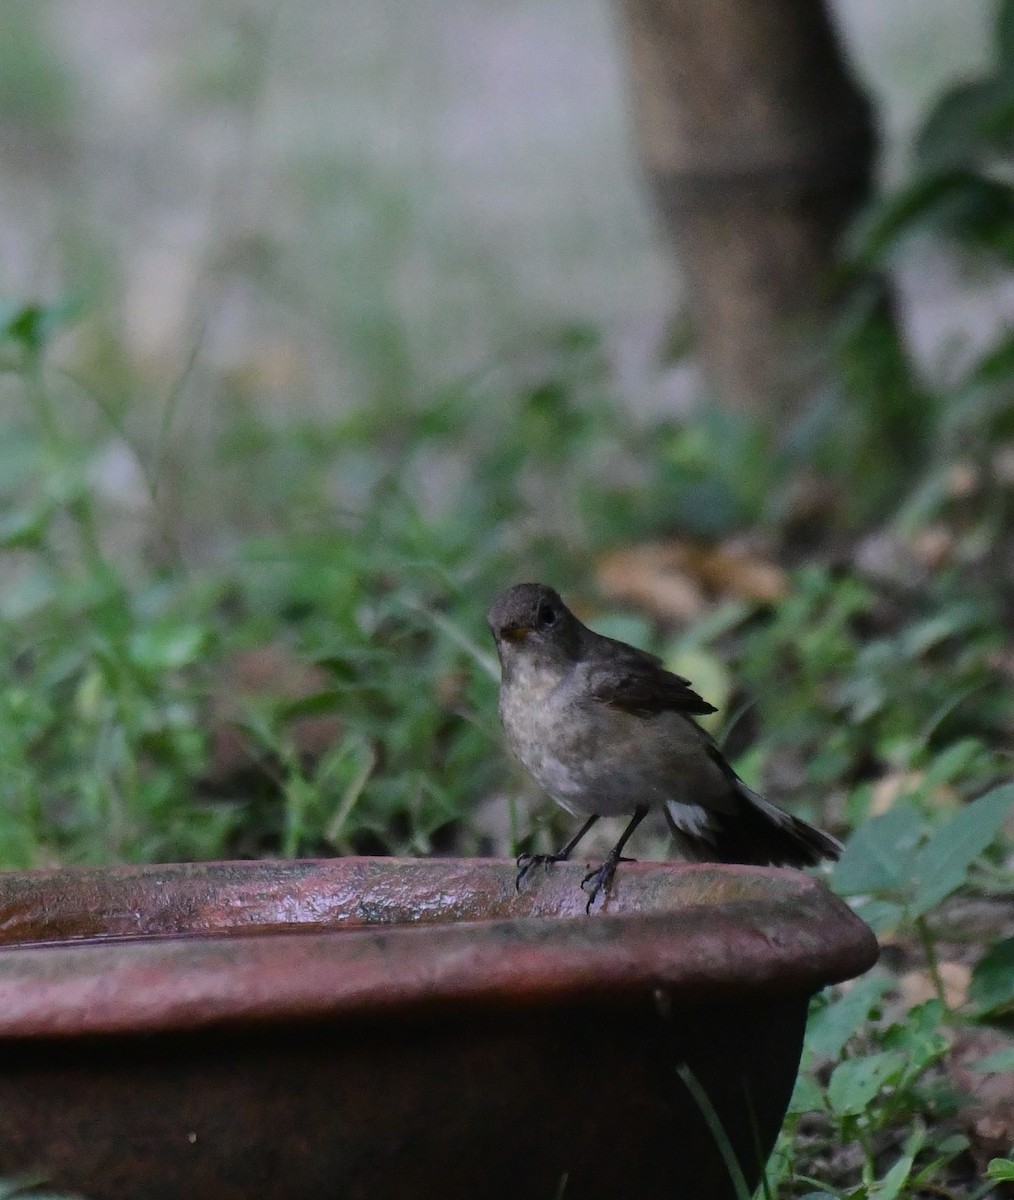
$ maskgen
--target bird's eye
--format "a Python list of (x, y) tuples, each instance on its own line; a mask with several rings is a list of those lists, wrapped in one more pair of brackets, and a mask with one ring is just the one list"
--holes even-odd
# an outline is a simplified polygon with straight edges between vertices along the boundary
[(554, 608), (548, 604), (541, 604), (537, 611), (537, 620), (540, 627), (550, 627), (556, 623), (558, 614)]

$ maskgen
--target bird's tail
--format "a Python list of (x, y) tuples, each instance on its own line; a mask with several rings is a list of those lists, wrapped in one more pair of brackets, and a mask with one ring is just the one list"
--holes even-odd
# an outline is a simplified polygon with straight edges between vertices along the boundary
[(770, 803), (733, 775), (735, 793), (739, 803), (735, 811), (727, 813), (708, 810), (706, 817), (691, 830), (685, 820), (686, 805), (672, 804), (666, 807), (666, 816), (677, 843), (695, 859), (731, 863), (800, 867), (815, 866), (825, 859), (837, 861), (844, 847), (837, 839)]

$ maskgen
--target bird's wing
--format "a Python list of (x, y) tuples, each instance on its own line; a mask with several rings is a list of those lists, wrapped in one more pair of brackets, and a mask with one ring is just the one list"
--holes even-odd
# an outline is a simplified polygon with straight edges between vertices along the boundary
[(594, 656), (588, 668), (589, 691), (594, 700), (639, 716), (649, 716), (665, 711), (702, 715), (718, 711), (693, 690), (688, 680), (665, 669), (660, 659), (648, 653), (622, 643), (603, 638), (610, 645), (607, 653)]

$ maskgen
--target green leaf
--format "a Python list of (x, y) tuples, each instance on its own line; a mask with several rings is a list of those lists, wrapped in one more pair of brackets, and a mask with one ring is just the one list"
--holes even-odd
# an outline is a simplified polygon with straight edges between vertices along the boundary
[(51, 305), (27, 304), (16, 310), (0, 314), (0, 340), (9, 340), (18, 343), (24, 351), (33, 356), (39, 354), (57, 331), (77, 314), (79, 306), (72, 302), (62, 302)]
[(130, 659), (138, 666), (144, 669), (155, 671), (179, 669), (196, 661), (207, 645), (209, 633), (206, 627), (194, 624), (168, 624), (160, 626), (151, 626), (137, 631), (130, 637), (129, 648)]
[(902, 890), (909, 882), (916, 849), (923, 827), (923, 818), (915, 806), (907, 803), (899, 803), (887, 812), (864, 823), (849, 840), (844, 853), (834, 869), (832, 880), (835, 890), (844, 895), (851, 895)]
[(928, 911), (965, 882), (970, 866), (994, 840), (1014, 804), (1014, 784), (1009, 784), (995, 789), (973, 802), (938, 828), (916, 856), (914, 876), (916, 892), (910, 907), (910, 915), (917, 916)]
[(916, 659), (946, 640), (975, 625), (979, 615), (976, 606), (972, 604), (952, 604), (934, 616), (914, 623), (906, 629), (899, 639), (901, 651), (906, 659)]
[(48, 508), (37, 508), (30, 510), (17, 510), (0, 518), (0, 549), (33, 549), (40, 546), (47, 528), (50, 514)]
[(968, 1064), (968, 1069), (976, 1072), (987, 1073), (997, 1073), (1014, 1072), (1014, 1045), (997, 1051), (983, 1058)]
[(896, 1200), (909, 1178), (914, 1163), (914, 1154), (906, 1153), (898, 1160), (881, 1181), (874, 1184), (869, 1193), (870, 1200)]
[(884, 1032), (882, 1044), (885, 1050), (898, 1050), (903, 1058), (906, 1078), (913, 1079), (948, 1052), (948, 1040), (941, 1031), (945, 1013), (940, 1000), (935, 999), (926, 1002), (910, 1010), (906, 1020), (892, 1025)]
[(906, 918), (906, 909), (903, 904), (875, 898), (860, 898), (849, 901), (855, 912), (879, 935), (886, 933), (897, 928)]
[(902, 238), (918, 232), (935, 222), (941, 206), (954, 190), (957, 181), (950, 175), (929, 175), (919, 179), (900, 192), (881, 201), (870, 210), (870, 215), (857, 224), (853, 254), (859, 264), (868, 268), (884, 264), (890, 260)]
[(1009, 81), (1001, 76), (980, 78), (954, 87), (941, 96), (920, 133), (916, 144), (916, 159), (919, 166), (926, 171), (945, 172), (956, 171), (981, 164), (1003, 144), (1011, 93)]
[(864, 1112), (890, 1079), (904, 1068), (905, 1054), (895, 1051), (886, 1051), (859, 1058), (849, 1059), (839, 1064), (832, 1073), (827, 1090), (828, 1100), (834, 1112), (841, 1116), (858, 1115)]
[(950, 783), (968, 774), (977, 760), (985, 753), (983, 743), (971, 737), (960, 739), (937, 754), (927, 768), (922, 783), (923, 794), (928, 795), (941, 785)]
[(1008, 937), (995, 944), (974, 968), (969, 990), (969, 998), (981, 1014), (994, 1013), (1014, 1008), (1014, 937)]
[(934, 1143), (933, 1149), (939, 1154), (951, 1156), (959, 1154), (968, 1149), (970, 1144), (969, 1138), (962, 1134), (955, 1133), (948, 1136), (939, 1141)]
[(1014, 1181), (1014, 1160), (997, 1158), (990, 1161), (987, 1167), (986, 1173), (988, 1178), (998, 1181)]
[(840, 1055), (846, 1043), (868, 1019), (869, 1015), (892, 985), (890, 976), (874, 973), (862, 978), (840, 996), (813, 1013), (807, 1027), (805, 1045), (810, 1052), (821, 1057), (835, 1059)]
[[(926, 174), (901, 192), (880, 202), (857, 237), (856, 263), (867, 268), (891, 263), (907, 239), (917, 234), (931, 234), (982, 247), (1009, 261), (1014, 253), (1014, 191), (1006, 181), (988, 177), (969, 168), (979, 158), (987, 157), (984, 148), (973, 146), (973, 136), (964, 130), (936, 129), (926, 148)], [(944, 166), (932, 166), (939, 160)]]
[(812, 1076), (805, 1074), (801, 1074), (797, 1078), (787, 1111), (794, 1114), (817, 1112), (825, 1109), (823, 1090)]

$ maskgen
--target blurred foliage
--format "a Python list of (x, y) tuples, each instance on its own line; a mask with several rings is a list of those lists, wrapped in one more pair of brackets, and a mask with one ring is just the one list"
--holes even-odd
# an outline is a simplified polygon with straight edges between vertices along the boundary
[[(1014, 785), (998, 787), (950, 815), (928, 814), (915, 803), (900, 801), (885, 813), (862, 823), (833, 872), (834, 886), (844, 896), (877, 897), (875, 911), (872, 903), (861, 907), (864, 916), (878, 931), (896, 927), (901, 920), (917, 921), (968, 882), (969, 875), (985, 851), (994, 844), (1014, 805)], [(925, 836), (928, 815), (933, 818), (932, 832)]]
[[(1010, 484), (999, 464), (1014, 432), (1014, 344), (1008, 331), (963, 366), (956, 379), (931, 383), (917, 376), (883, 290), (866, 282), (837, 346), (842, 385), (853, 400), (855, 462), (862, 464), (860, 511), (881, 521), (889, 503), (897, 506), (893, 527), (909, 535), (940, 520), (993, 567), (971, 578), (961, 562), (887, 598), (859, 580), (811, 571), (745, 656), (744, 669), (759, 689), (775, 664), (774, 702), (764, 706), (779, 732), (808, 757), (811, 785), (845, 785), (852, 835), (831, 879), (875, 928), (921, 943), (937, 1000), (887, 1016), (883, 998), (897, 989), (891, 975), (873, 973), (839, 996), (818, 998), (797, 1089), (763, 1195), (889, 1199), (930, 1194), (991, 1195), (991, 1184), (1012, 1178), (1010, 1158), (990, 1161), (985, 1183), (964, 1192), (966, 1138), (953, 1130), (963, 1103), (944, 1068), (953, 1037), (971, 1015), (1000, 1020), (1014, 1009), (1014, 954), (1009, 937), (979, 950), (962, 1012), (952, 1013), (940, 964), (940, 906), (954, 891), (989, 893), (1010, 887), (1009, 823), (1014, 791), (1007, 783), (962, 806), (961, 800), (1010, 774), (995, 752), (1009, 743), (1009, 678), (996, 667), (1010, 636), (1005, 617), (1011, 502)], [(943, 239), (986, 268), (1009, 268), (1014, 247), (1014, 191), (1009, 171), (1014, 137), (1014, 2), (1004, 0), (998, 7), (995, 70), (942, 95), (924, 123), (908, 185), (872, 206), (855, 232), (853, 266), (858, 274), (889, 270), (915, 236)], [(886, 804), (863, 779), (864, 761), (893, 769), (897, 785)], [(956, 463), (972, 463), (980, 482), (971, 499), (958, 500), (949, 482)], [(979, 1069), (1003, 1071), (1013, 1062), (1007, 1049)], [(848, 1144), (862, 1148), (858, 1167), (835, 1153)]]
[[(1008, 682), (995, 665), (995, 654), (1004, 641), (994, 607), (987, 601), (969, 600), (959, 579), (943, 577), (929, 593), (913, 599), (901, 620), (883, 616), (872, 588), (850, 573), (837, 580), (819, 569), (804, 569), (795, 576), (796, 587), (768, 624), (745, 633), (739, 674), (760, 699), (772, 751), (785, 747), (806, 758), (810, 785), (818, 789), (890, 767), (901, 771), (922, 768), (957, 739), (982, 737), (1006, 727)], [(981, 758), (969, 753), (960, 765), (963, 776), (982, 769)]]
[(0, 1178), (0, 1200), (85, 1200), (80, 1195), (61, 1192), (57, 1192), (45, 1187), (46, 1177), (41, 1174), (12, 1178)]
[(63, 64), (50, 48), (43, 29), (47, 5), (39, 0), (7, 0), (3, 23), (4, 35), (0, 40), (0, 113), (5, 121), (33, 128), (47, 127), (51, 131), (61, 129), (72, 113), (71, 92)]
[[(863, 274), (889, 271), (915, 238), (931, 237), (959, 248), (970, 262), (986, 269), (1009, 269), (1014, 261), (1014, 179), (1011, 175), (1014, 125), (1014, 3), (1002, 0), (997, 13), (994, 68), (981, 78), (959, 84), (942, 94), (927, 117), (917, 139), (911, 177), (905, 186), (871, 206), (855, 230), (851, 250), (853, 270)], [(919, 498), (932, 491), (933, 470), (961, 455), (979, 457), (1014, 435), (1014, 334), (1002, 329), (993, 344), (962, 368), (959, 378), (941, 386), (917, 379), (888, 307), (880, 300), (862, 310), (856, 324), (847, 327), (842, 349), (849, 372), (857, 372), (872, 420), (865, 428), (876, 430), (878, 412), (886, 415), (887, 426), (876, 432), (892, 450), (892, 459), (906, 468), (899, 477), (911, 488), (913, 466), (927, 485)], [(858, 329), (867, 344), (851, 341)]]
[[(938, 1069), (950, 1046), (942, 1028), (946, 1014), (938, 999), (890, 1016), (883, 998), (891, 989), (890, 977), (874, 972), (837, 997), (827, 992), (813, 1004), (802, 1066), (781, 1138), (768, 1168), (767, 1195), (804, 1195), (813, 1200), (847, 1196), (851, 1200), (892, 1200), (923, 1195), (942, 1187), (952, 1163), (968, 1149), (968, 1139), (959, 1133), (936, 1134), (930, 1126), (948, 1126), (963, 1099)], [(798, 1171), (796, 1143), (803, 1138), (818, 1179)], [(882, 1154), (885, 1139), (893, 1145), (900, 1140), (899, 1153)]]
[[(764, 1195), (889, 1200), (940, 1191), (968, 1146), (950, 1127), (960, 1102), (945, 1073), (949, 1040), (962, 1021), (1008, 1020), (1014, 1008), (1012, 939), (971, 950), (968, 998), (954, 1006), (940, 974), (943, 912), (956, 895), (984, 899), (1010, 886), (1010, 640), (1014, 338), (1008, 331), (946, 378), (926, 380), (916, 369), (881, 281), (916, 236), (942, 238), (979, 263), (1007, 268), (1014, 252), (1014, 210), (1009, 165), (1014, 136), (1014, 0), (999, 6), (995, 71), (944, 95), (926, 121), (908, 184), (870, 207), (851, 244), (852, 297), (828, 350), (827, 383), (797, 427), (773, 430), (711, 409), (686, 419), (634, 423), (619, 405), (609, 357), (595, 330), (564, 327), (432, 394), (421, 394), (383, 271), (362, 282), (366, 315), (349, 335), (358, 347), (360, 402), (341, 418), (284, 423), (261, 416), (236, 378), (210, 399), (226, 414), (200, 447), (201, 479), (191, 481), (166, 444), (177, 396), (169, 397), (155, 437), (137, 436), (131, 421), (131, 373), (107, 342), (92, 343), (88, 390), (65, 371), (54, 344), (87, 313), (87, 303), (12, 304), (0, 310), (0, 384), (8, 410), (0, 462), (0, 866), (361, 852), (512, 852), (527, 831), (506, 820), (495, 833), (474, 818), (483, 800), (513, 793), (495, 719), (496, 666), (482, 613), (508, 581), (543, 578), (579, 593), (602, 550), (673, 533), (711, 543), (751, 529), (796, 566), (783, 600), (719, 604), (683, 631), (622, 606), (595, 613), (598, 628), (655, 649), (724, 706), (714, 725), (749, 780), (848, 836), (847, 851), (830, 880), (874, 925), (919, 952), (936, 999), (905, 1007), (885, 972), (816, 1001), (801, 1080)], [(41, 78), (45, 104), (26, 87), (16, 99), (52, 123), (64, 104), (22, 4), (23, 33), (0, 48), (0, 79)], [(943, 532), (947, 552), (915, 577), (864, 571), (855, 548), (865, 536), (888, 532), (902, 548), (930, 528)], [(195, 67), (202, 96), (251, 105), (243, 41), (209, 48)], [(394, 258), (405, 209), (379, 186), (366, 234)], [(326, 331), (349, 324), (346, 290), (310, 298)], [(110, 494), (105, 478), (111, 452), (133, 465), (129, 502)], [(268, 647), (278, 675), (251, 687), (239, 665)], [(319, 252), (338, 263), (347, 222), (335, 221)], [(201, 511), (181, 517), (172, 506), (189, 482)], [(184, 521), (202, 525), (201, 552), (190, 553)], [(854, 1143), (860, 1156), (839, 1163), (834, 1150)], [(314, 721), (325, 743), (305, 740)], [(972, 485), (954, 488), (956, 466)]]
[[(466, 846), (468, 808), (502, 778), (505, 768), (495, 730), (495, 671), (482, 616), (495, 586), (512, 578), (521, 553), (531, 575), (545, 574), (539, 555), (573, 534), (576, 552), (602, 454), (606, 420), (598, 343), (577, 330), (549, 346), (518, 397), (507, 397), (497, 380), (482, 380), (396, 417), (385, 406), (360, 410), (334, 429), (273, 429), (249, 415), (230, 424), (216, 450), (223, 467), (263, 481), (253, 507), (285, 513), (275, 531), (245, 536), (225, 561), (191, 569), (163, 545), (156, 570), (106, 549), (116, 520), (95, 482), (110, 440), (101, 420), (92, 430), (66, 407), (69, 394), (45, 362), (49, 343), (75, 318), (73, 308), (30, 306), (0, 314), (0, 360), (19, 389), (20, 413), (0, 451), (0, 550), (6, 565), (0, 598), (3, 812), (0, 822), (0, 856), (5, 864), (206, 857), (215, 855), (383, 850), (426, 852), (447, 828)], [(233, 683), (243, 653), (279, 644), (292, 662), (317, 666), (312, 685), (293, 696), (265, 687), (248, 694)], [(215, 738), (225, 724), (236, 727), (245, 757), (228, 780), (214, 778)], [(299, 721), (330, 718), (333, 745), (308, 757), (298, 738)], [(142, 462), (143, 503), (149, 523), (160, 502), (155, 476)], [(418, 498), (428, 472), (442, 485), (424, 518)], [(540, 511), (519, 545), (510, 545), (518, 514)], [(474, 420), (478, 392), (498, 419)], [(453, 469), (463, 444), (470, 453), (467, 470)]]

